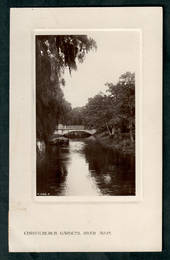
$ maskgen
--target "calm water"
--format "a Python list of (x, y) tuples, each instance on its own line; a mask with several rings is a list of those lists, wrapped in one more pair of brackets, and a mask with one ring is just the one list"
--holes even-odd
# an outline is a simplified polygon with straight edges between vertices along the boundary
[(76, 140), (74, 139), (70, 140), (69, 146), (60, 148), (54, 145), (47, 147), (45, 158), (37, 163), (37, 195), (42, 195), (77, 196), (115, 195), (135, 195), (135, 160), (133, 156), (121, 155), (109, 149), (103, 148), (100, 144), (96, 142), (94, 138), (90, 137), (90, 138)]

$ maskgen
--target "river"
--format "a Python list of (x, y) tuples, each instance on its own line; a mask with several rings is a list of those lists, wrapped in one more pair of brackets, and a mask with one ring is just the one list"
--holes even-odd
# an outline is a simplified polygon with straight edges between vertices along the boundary
[(107, 148), (107, 149), (97, 142), (93, 136), (89, 138), (75, 139), (70, 139), (69, 145), (64, 147), (58, 147), (54, 145), (49, 146), (46, 152), (45, 158), (37, 162), (37, 196), (93, 196), (110, 195), (114, 196), (135, 195), (135, 160), (133, 156), (129, 155), (124, 155)]

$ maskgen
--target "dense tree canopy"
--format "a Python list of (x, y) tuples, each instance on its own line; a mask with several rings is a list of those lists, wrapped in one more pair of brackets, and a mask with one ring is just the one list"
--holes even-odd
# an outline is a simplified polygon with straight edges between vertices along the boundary
[(61, 86), (61, 85), (65, 85), (64, 72), (67, 68), (71, 74), (71, 70), (76, 70), (78, 62), (83, 62), (86, 55), (90, 50), (96, 48), (96, 42), (91, 38), (85, 35), (58, 35), (50, 36), (44, 35), (36, 36), (36, 114), (37, 122), (36, 120), (37, 138), (41, 140), (47, 141), (49, 135), (53, 132), (55, 127), (58, 122), (64, 122), (64, 115), (68, 114), (71, 109), (71, 105), (65, 100)]
[(84, 123), (89, 126), (97, 128), (100, 132), (106, 130), (110, 136), (121, 137), (121, 133), (124, 132), (129, 133), (130, 142), (134, 142), (135, 118), (135, 73), (126, 72), (120, 76), (119, 80), (117, 84), (110, 83), (106, 83), (107, 89), (107, 94), (101, 93), (92, 98), (90, 98), (84, 110)]

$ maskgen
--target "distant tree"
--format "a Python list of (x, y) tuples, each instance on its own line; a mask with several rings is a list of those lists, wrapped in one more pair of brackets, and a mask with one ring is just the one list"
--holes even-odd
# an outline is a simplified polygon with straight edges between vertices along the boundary
[(84, 123), (84, 107), (75, 107), (77, 108), (73, 108), (67, 115), (67, 124), (72, 125), (84, 125), (85, 121)]
[[(99, 130), (103, 128), (103, 125), (107, 127), (108, 127), (108, 122), (111, 118), (110, 102), (109, 97), (103, 94), (104, 93), (99, 93), (99, 94), (93, 97), (94, 98), (89, 98), (87, 105), (85, 107), (84, 112), (84, 116), (85, 124), (89, 127), (93, 127), (99, 129)], [(109, 127), (108, 130), (109, 132)]]
[(56, 125), (60, 120), (64, 122), (64, 116), (70, 111), (71, 107), (65, 99), (63, 93), (61, 86), (65, 84), (64, 76), (64, 72), (67, 68), (71, 75), (71, 71), (77, 69), (77, 62), (83, 62), (86, 55), (89, 51), (96, 48), (96, 42), (91, 38), (86, 35), (55, 35), (51, 36), (45, 35), (36, 36), (36, 115), (37, 121), (36, 119), (37, 139), (47, 141), (50, 134), (53, 132)]

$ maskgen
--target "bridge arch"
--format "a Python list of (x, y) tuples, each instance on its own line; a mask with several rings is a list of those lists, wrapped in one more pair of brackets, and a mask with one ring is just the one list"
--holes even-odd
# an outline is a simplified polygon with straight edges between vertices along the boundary
[(57, 134), (64, 135), (75, 132), (82, 132), (86, 133), (90, 135), (92, 135), (96, 133), (96, 129), (90, 129), (86, 128), (82, 125), (70, 125), (72, 126), (66, 125), (58, 125), (54, 133)]

